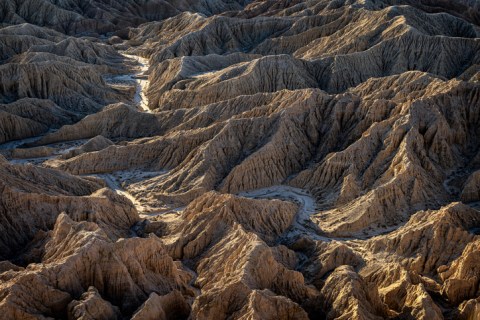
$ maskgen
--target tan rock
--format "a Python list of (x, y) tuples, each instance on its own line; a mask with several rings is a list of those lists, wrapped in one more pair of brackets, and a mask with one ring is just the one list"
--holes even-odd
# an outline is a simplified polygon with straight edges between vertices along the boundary
[(97, 288), (103, 299), (114, 302), (120, 307), (122, 313), (134, 312), (146, 299), (151, 292), (166, 294), (176, 289), (186, 294), (191, 294), (188, 284), (191, 279), (191, 274), (184, 270), (169, 257), (161, 241), (155, 235), (145, 239), (138, 238), (111, 240), (97, 224), (90, 222), (75, 223), (66, 214), (61, 214), (58, 218), (50, 240), (46, 245), (46, 249), (42, 264), (31, 264), (26, 272), (19, 272), (7, 278), (0, 287), (3, 299), (0, 303), (0, 309), (7, 318), (18, 319), (32, 317), (37, 314), (56, 315), (65, 314), (68, 308), (72, 317), (88, 317), (90, 312), (99, 312), (103, 316), (108, 316), (108, 312), (115, 314), (115, 309), (94, 292), (87, 293), (78, 301), (71, 302), (71, 296), (79, 296), (91, 286)]
[(210, 192), (198, 198), (190, 204), (167, 232), (174, 236), (176, 241), (172, 245), (172, 257), (193, 259), (214, 243), (221, 241), (223, 235), (228, 234), (228, 229), (239, 225), (247, 232), (254, 233), (267, 243), (272, 244), (292, 225), (298, 207), (292, 203), (276, 200), (272, 201), (266, 200), (255, 200)]
[(479, 201), (480, 199), (480, 171), (474, 171), (476, 172), (472, 173), (466, 182), (461, 194), (461, 200), (465, 202)]
[(440, 266), (448, 264), (459, 256), (467, 245), (477, 237), (470, 232), (470, 229), (479, 224), (479, 216), (477, 211), (460, 203), (453, 203), (437, 211), (421, 211), (412, 216), (408, 222), (397, 230), (386, 235), (373, 238), (368, 242), (368, 246), (374, 253), (389, 252), (392, 254), (386, 257), (387, 260), (398, 261), (404, 266), (419, 273), (434, 274)]
[(146, 301), (133, 316), (131, 320), (162, 320), (182, 318), (187, 318), (190, 313), (190, 306), (180, 292), (175, 290), (165, 295), (160, 296), (154, 292), (150, 294), (149, 298)]
[[(104, 319), (117, 318), (154, 319), (186, 318), (197, 319), (441, 319), (445, 318), (474, 319), (478, 313), (479, 281), (479, 208), (480, 128), (480, 6), (476, 0), (352, 0), (348, 1), (144, 0), (92, 1), (62, 0), (4, 0), (0, 5), (0, 247), (0, 310), (5, 319)], [(1, 155), (21, 163), (37, 164), (14, 165)]]
[(478, 239), (476, 241), (469, 243), (465, 248), (460, 257), (451, 263), (446, 270), (439, 271), (440, 277), (444, 282), (442, 292), (451, 302), (457, 304), (465, 300), (478, 297), (479, 293), (479, 289), (478, 288), (480, 280), (478, 275), (479, 273), (478, 269), (479, 265), (480, 253), (479, 247), (480, 243)]
[(234, 315), (235, 319), (253, 319), (257, 320), (264, 319), (268, 320), (281, 319), (297, 319), (301, 320), (309, 318), (305, 311), (300, 307), (287, 298), (280, 296), (275, 296), (270, 290), (253, 290), (249, 297), (248, 304), (241, 310)]
[(0, 242), (2, 258), (7, 258), (26, 245), (41, 230), (46, 231), (52, 228), (59, 214), (65, 212), (76, 220), (86, 220), (93, 221), (104, 227), (113, 238), (129, 234), (129, 228), (139, 219), (138, 214), (132, 203), (108, 189), (102, 189), (101, 185), (96, 182), (67, 174), (63, 172), (29, 165), (12, 165), (4, 162), (0, 168), (1, 181), (0, 186), (2, 196), (0, 200), (0, 215), (3, 236)]
[(379, 298), (376, 288), (367, 286), (359, 275), (355, 273), (351, 267), (347, 266), (343, 266), (336, 269), (329, 275), (321, 292), (325, 308), (327, 312), (327, 319), (381, 319), (385, 311), (382, 303)]
[(472, 300), (464, 301), (459, 307), (459, 319), (468, 319), (477, 320), (479, 319), (480, 309), (480, 302), (476, 299), (470, 299)]
[(106, 138), (100, 135), (97, 136), (89, 140), (84, 144), (78, 148), (74, 149), (63, 155), (62, 154), (62, 158), (67, 159), (77, 156), (86, 152), (92, 152), (102, 150), (114, 144), (113, 142)]
[(69, 319), (94, 320), (94, 319), (103, 320), (116, 319), (120, 316), (120, 312), (118, 308), (113, 306), (108, 302), (102, 299), (95, 287), (89, 287), (87, 292), (83, 293), (79, 300), (74, 300), (69, 303), (68, 307)]
[(379, 296), (385, 305), (390, 309), (388, 312), (390, 316), (407, 315), (419, 319), (443, 319), (442, 311), (429, 294), (427, 290), (432, 290), (430, 283), (421, 278), (414, 272), (410, 272), (395, 264), (377, 263), (360, 271), (360, 273), (367, 283), (376, 284)]

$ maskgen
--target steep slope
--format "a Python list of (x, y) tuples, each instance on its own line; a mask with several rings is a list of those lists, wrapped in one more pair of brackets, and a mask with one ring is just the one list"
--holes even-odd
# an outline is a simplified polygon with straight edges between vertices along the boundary
[(9, 319), (431, 319), (477, 319), (480, 308), (480, 6), (477, 0), (410, 1), (364, 0), (145, 1), (9, 0), (0, 3), (0, 310)]

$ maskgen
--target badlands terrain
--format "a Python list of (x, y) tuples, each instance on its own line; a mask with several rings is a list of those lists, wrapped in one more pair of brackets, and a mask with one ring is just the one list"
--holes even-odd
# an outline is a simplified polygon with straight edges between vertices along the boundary
[(480, 319), (480, 0), (0, 0), (0, 319), (254, 319), (258, 320), (307, 319)]

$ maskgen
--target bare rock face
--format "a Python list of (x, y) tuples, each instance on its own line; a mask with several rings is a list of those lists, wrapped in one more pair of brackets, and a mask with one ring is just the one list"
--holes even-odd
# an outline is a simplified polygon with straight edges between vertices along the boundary
[(0, 140), (2, 142), (6, 142), (12, 140), (19, 140), (23, 138), (28, 137), (34, 136), (42, 133), (48, 130), (48, 127), (42, 125), (29, 119), (22, 118), (7, 112), (2, 111), (0, 114), (0, 119), (2, 123), (2, 134)]
[[(1, 168), (2, 176), (1, 188), (2, 192), (1, 204), (2, 234), (1, 245), (2, 258), (10, 257), (29, 242), (41, 231), (47, 231), (52, 228), (59, 214), (66, 211), (73, 219), (93, 221), (105, 227), (109, 234), (118, 236), (128, 234), (128, 230), (138, 219), (138, 215), (132, 204), (127, 200), (107, 189), (102, 189), (102, 185), (96, 182), (69, 175), (62, 172), (29, 165), (12, 165), (4, 161)], [(23, 232), (18, 232), (19, 228)]]
[[(115, 93), (107, 88), (101, 78), (99, 73), (92, 68), (76, 68), (61, 62), (52, 62), (47, 65), (39, 63), (21, 64), (14, 63), (3, 65), (1, 70), (2, 80), (1, 95), (10, 100), (14, 100), (24, 98), (38, 98), (45, 99), (49, 97), (54, 97), (54, 102), (62, 106), (71, 105), (75, 108), (71, 111), (84, 112), (92, 112), (95, 108), (99, 108), (99, 98), (113, 99)], [(103, 86), (103, 88), (98, 88), (90, 87), (90, 83), (96, 83)], [(23, 79), (18, 82), (11, 80), (16, 78)]]
[(102, 299), (95, 287), (89, 287), (87, 292), (83, 293), (79, 300), (74, 300), (68, 304), (68, 309), (69, 319), (80, 319), (84, 320), (97, 319), (102, 319), (106, 320), (111, 319), (117, 319), (120, 315), (119, 309), (113, 306), (108, 302)]
[[(307, 304), (316, 301), (318, 294), (315, 288), (305, 285), (302, 274), (292, 270), (296, 262), (293, 252), (282, 246), (268, 247), (286, 230), (297, 209), (292, 204), (279, 201), (251, 200), (216, 194), (207, 194), (192, 203), (176, 221), (165, 221), (173, 230), (174, 237), (168, 240), (173, 256), (191, 260), (195, 265), (194, 269), (198, 274), (196, 281), (202, 292), (195, 300), (192, 307), (192, 312), (197, 318), (208, 319), (215, 315), (225, 316), (234, 313), (236, 318), (246, 317), (250, 314), (255, 315), (265, 311), (256, 311), (258, 302), (264, 300), (266, 305), (275, 306), (283, 302), (286, 305), (277, 311), (281, 315), (291, 317), (295, 314), (305, 319), (306, 313), (296, 304), (300, 303)], [(265, 290), (257, 293), (255, 289)], [(222, 269), (228, 272), (218, 272)]]
[(387, 314), (391, 317), (402, 315), (408, 316), (418, 319), (443, 319), (440, 307), (435, 303), (429, 293), (438, 290), (438, 284), (428, 279), (423, 278), (416, 273), (404, 269), (398, 265), (394, 264), (378, 263), (373, 263), (372, 265), (361, 270), (360, 274), (367, 283), (375, 283), (380, 299), (388, 309)]
[(480, 200), (480, 196), (479, 192), (480, 188), (480, 172), (478, 171), (474, 171), (468, 179), (465, 184), (462, 191), (461, 196), (462, 201), (467, 202), (471, 202), (478, 201)]
[(66, 36), (53, 30), (26, 23), (22, 23), (0, 29), (0, 41), (2, 45), (1, 60), (7, 62), (0, 66), (2, 70), (2, 88), (0, 88), (0, 99), (2, 114), (2, 126), (3, 136), (0, 141), (3, 142), (36, 136), (54, 128), (77, 121), (87, 114), (98, 111), (103, 103), (116, 101), (126, 94), (114, 91), (102, 78), (101, 73), (117, 73), (126, 72), (131, 66), (122, 64), (124, 58), (114, 49), (97, 41)]
[(212, 2), (202, 1), (188, 1), (178, 4), (174, 1), (141, 1), (123, 0), (106, 6), (102, 1), (94, 1), (87, 6), (80, 1), (68, 1), (64, 0), (52, 2), (44, 0), (40, 1), (23, 0), (21, 1), (9, 1), (2, 4), (2, 24), (16, 24), (27, 22), (52, 28), (61, 32), (71, 34), (84, 34), (97, 35), (118, 30), (132, 25), (136, 25), (148, 21), (161, 19), (189, 10), (199, 11), (205, 14), (213, 14), (228, 10), (241, 8), (243, 1), (216, 1)]
[(138, 111), (130, 105), (122, 104), (108, 105), (100, 112), (86, 117), (73, 125), (67, 125), (62, 127), (57, 131), (46, 135), (42, 138), (35, 142), (37, 145), (48, 144), (65, 141), (92, 138), (96, 136), (103, 136), (107, 138), (136, 138), (155, 135), (163, 132), (162, 127), (164, 126), (160, 120), (160, 116), (155, 114), (147, 114)]
[(444, 283), (442, 291), (453, 303), (458, 303), (467, 299), (477, 297), (479, 293), (478, 288), (479, 279), (478, 278), (478, 264), (477, 264), (479, 257), (479, 240), (468, 244), (460, 257), (449, 266), (438, 271)]
[(304, 272), (313, 278), (313, 282), (318, 285), (324, 277), (338, 268), (345, 265), (354, 266), (354, 267), (363, 265), (365, 263), (362, 257), (348, 246), (338, 242), (324, 243), (326, 242), (316, 242), (314, 251), (311, 256), (308, 266)]
[(474, 320), (478, 319), (479, 315), (480, 308), (479, 301), (476, 299), (472, 299), (462, 303), (459, 307), (459, 311), (458, 314), (460, 319), (474, 319)]
[(190, 312), (190, 307), (183, 297), (180, 291), (175, 290), (165, 295), (161, 296), (153, 292), (146, 301), (133, 316), (132, 319), (137, 320), (143, 319), (148, 320), (160, 319), (161, 320), (187, 318)]
[(46, 100), (30, 98), (24, 98), (8, 104), (1, 104), (0, 108), (3, 120), (2, 123), (2, 142), (6, 142), (12, 140), (18, 140), (39, 135), (46, 132), (52, 127), (54, 128), (73, 121), (79, 117), (76, 114), (70, 111), (62, 109), (50, 100)]
[(280, 296), (276, 296), (268, 290), (254, 290), (249, 297), (248, 304), (236, 315), (237, 319), (302, 319), (309, 319), (308, 316), (304, 310), (296, 304), (286, 298)]
[(369, 241), (371, 249), (375, 252), (390, 252), (396, 254), (386, 259), (397, 260), (398, 258), (402, 265), (408, 266), (408, 269), (413, 270), (419, 273), (435, 273), (438, 268), (450, 262), (461, 254), (467, 244), (473, 241), (477, 237), (469, 231), (480, 223), (479, 218), (478, 211), (459, 203), (454, 203), (435, 212), (427, 212), (421, 211), (417, 213), (410, 219), (406, 225), (391, 233), (385, 236), (376, 237)]
[[(308, 68), (300, 62), (287, 55), (280, 55), (263, 57), (247, 63), (239, 63), (223, 69), (220, 71), (211, 72), (206, 75), (200, 75), (188, 80), (180, 81), (171, 87), (169, 91), (157, 98), (159, 107), (163, 110), (184, 108), (188, 108), (194, 104), (199, 105), (203, 105), (236, 97), (242, 95), (250, 95), (260, 92), (273, 92), (285, 89), (298, 89), (316, 87), (316, 82), (312, 76), (308, 73)], [(263, 82), (264, 77), (271, 79), (269, 82)], [(279, 69), (283, 73), (278, 73)], [(218, 90), (219, 86), (223, 89)]]
[(72, 150), (62, 156), (62, 158), (67, 159), (77, 156), (86, 152), (93, 152), (101, 150), (106, 148), (114, 144), (113, 142), (106, 138), (100, 135), (98, 135), (88, 141), (80, 147)]
[(349, 267), (339, 267), (329, 276), (322, 290), (322, 294), (324, 297), (324, 303), (328, 311), (327, 315), (327, 319), (383, 319), (381, 317), (384, 307), (381, 302), (375, 287), (368, 288), (359, 276)]
[(0, 3), (0, 312), (5, 319), (360, 319), (479, 319), (480, 307), (480, 4), (474, 0), (336, 0), (296, 1), (154, 0), (5, 0)]
[[(3, 282), (1, 289), (3, 298), (0, 307), (3, 314), (12, 319), (19, 319), (41, 313), (59, 316), (68, 312), (71, 317), (87, 319), (89, 315), (96, 319), (96, 315), (106, 317), (117, 314), (118, 308), (111, 305), (112, 303), (118, 305), (123, 313), (131, 313), (147, 299), (150, 292), (168, 293), (173, 289), (178, 289), (187, 294), (190, 292), (187, 284), (191, 275), (173, 262), (166, 252), (160, 240), (154, 236), (147, 239), (119, 239), (113, 242), (102, 229), (92, 222), (75, 222), (63, 213), (58, 218), (50, 239), (45, 246), (45, 253), (42, 264), (32, 264), (27, 273), (2, 273)], [(88, 293), (84, 293), (78, 301), (71, 298), (80, 295), (88, 289)], [(98, 292), (90, 287), (101, 288)], [(98, 294), (110, 301), (106, 302)], [(107, 280), (109, 285), (105, 286)]]
[(230, 195), (222, 195), (211, 192), (199, 197), (186, 208), (179, 219), (179, 225), (173, 224), (172, 234), (177, 234), (177, 240), (172, 248), (175, 256), (191, 259), (199, 254), (213, 243), (222, 240), (222, 233), (228, 232), (228, 228), (234, 228), (238, 225), (247, 232), (252, 232), (268, 243), (273, 244), (288, 228), (292, 224), (297, 208), (294, 204), (288, 202), (247, 199)]

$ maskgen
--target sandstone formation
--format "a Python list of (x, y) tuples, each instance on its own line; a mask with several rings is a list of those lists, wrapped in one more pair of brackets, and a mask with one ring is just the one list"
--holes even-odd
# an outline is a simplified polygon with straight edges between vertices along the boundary
[(62, 155), (62, 158), (68, 159), (79, 155), (83, 153), (90, 152), (98, 151), (106, 148), (109, 146), (114, 144), (113, 142), (106, 138), (100, 135), (98, 135), (88, 141), (80, 147), (69, 151), (68, 153)]
[[(187, 296), (192, 292), (188, 285), (190, 274), (177, 265), (167, 254), (160, 240), (154, 236), (147, 239), (110, 239), (98, 225), (92, 222), (74, 222), (66, 214), (60, 214), (54, 228), (46, 244), (42, 264), (31, 264), (26, 273), (11, 271), (2, 274), (2, 300), (0, 307), (2, 314), (11, 319), (32, 318), (36, 315), (43, 314), (55, 317), (62, 317), (68, 312), (75, 317), (81, 318), (90, 314), (96, 319), (95, 312), (104, 317), (111, 313), (115, 314), (118, 309), (111, 304), (118, 306), (123, 313), (130, 314), (146, 300), (150, 292), (167, 293), (174, 289), (182, 290)], [(102, 296), (106, 297), (112, 303), (103, 300), (90, 286), (97, 288)], [(82, 295), (79, 300), (74, 300), (73, 297)], [(105, 285), (106, 280), (110, 285)], [(88, 289), (89, 293), (83, 293)]]
[(120, 313), (118, 307), (114, 307), (108, 302), (102, 299), (95, 287), (89, 287), (87, 292), (86, 292), (81, 296), (80, 300), (74, 300), (70, 302), (68, 306), (69, 318), (78, 319), (114, 319), (119, 317)]
[[(130, 201), (119, 196), (110, 190), (102, 187), (100, 181), (90, 180), (69, 175), (63, 172), (28, 165), (11, 165), (3, 158), (1, 167), (2, 175), (1, 187), (2, 193), (2, 213), (1, 217), (2, 237), (0, 244), (2, 258), (12, 257), (28, 245), (34, 238), (51, 229), (58, 215), (63, 212), (70, 215), (74, 219), (92, 221), (104, 227), (109, 234), (119, 236), (129, 234), (129, 229), (138, 219), (138, 214)], [(18, 232), (19, 228), (23, 232)]]
[(87, 34), (93, 36), (119, 30), (148, 21), (162, 19), (179, 13), (183, 11), (192, 10), (208, 14), (213, 14), (232, 9), (240, 9), (244, 1), (225, 1), (221, 0), (210, 2), (205, 0), (201, 1), (186, 1), (182, 2), (157, 0), (153, 1), (141, 0), (142, 1), (123, 0), (107, 4), (98, 0), (87, 3), (77, 0), (72, 1), (62, 0), (53, 2), (46, 0), (37, 1), (33, 0), (24, 0), (20, 1), (8, 1), (1, 4), (1, 16), (2, 25), (17, 24), (26, 22), (51, 28), (67, 34)]
[(7, 0), (0, 2), (0, 313), (7, 319), (273, 319), (480, 319), (480, 3), (475, 0), (305, 0), (217, 0), (213, 1), (137, 0)]

